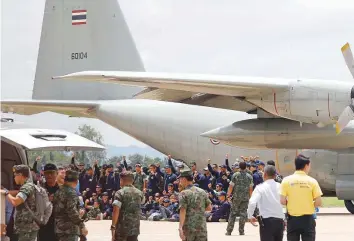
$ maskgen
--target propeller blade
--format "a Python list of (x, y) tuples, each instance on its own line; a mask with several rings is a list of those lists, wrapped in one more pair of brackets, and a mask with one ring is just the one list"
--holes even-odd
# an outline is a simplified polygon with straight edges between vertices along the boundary
[(339, 117), (337, 122), (336, 123), (336, 133), (338, 134), (342, 133), (341, 132), (347, 125), (351, 120), (354, 120), (354, 106), (352, 105), (348, 105), (350, 106), (347, 106)]
[(350, 71), (354, 79), (354, 60), (351, 49), (349, 43), (346, 43), (341, 49), (343, 56), (345, 60), (346, 64)]

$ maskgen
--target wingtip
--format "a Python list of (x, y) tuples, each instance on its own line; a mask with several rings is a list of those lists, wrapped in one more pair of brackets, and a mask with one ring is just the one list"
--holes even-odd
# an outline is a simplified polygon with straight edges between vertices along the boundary
[(341, 51), (344, 52), (349, 48), (350, 48), (350, 46), (348, 42), (346, 44), (342, 46)]

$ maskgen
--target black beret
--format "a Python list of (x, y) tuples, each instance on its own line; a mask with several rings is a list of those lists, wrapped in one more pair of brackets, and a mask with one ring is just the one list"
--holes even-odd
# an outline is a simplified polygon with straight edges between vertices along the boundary
[(193, 176), (193, 175), (192, 171), (188, 170), (189, 171), (184, 171), (180, 173), (180, 177), (189, 177)]

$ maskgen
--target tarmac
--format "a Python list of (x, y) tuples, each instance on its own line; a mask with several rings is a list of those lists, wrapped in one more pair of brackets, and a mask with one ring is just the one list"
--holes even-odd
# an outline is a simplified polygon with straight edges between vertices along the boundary
[[(316, 240), (324, 241), (343, 240), (352, 240), (354, 236), (354, 217), (344, 208), (321, 208), (316, 221), (317, 222), (316, 233)], [(139, 241), (180, 241), (178, 233), (178, 223), (174, 222), (156, 221), (141, 221), (141, 233), (139, 237)], [(227, 224), (225, 221), (221, 223), (208, 223), (208, 241), (227, 240), (232, 240), (253, 241), (260, 240), (258, 227), (253, 227), (250, 223), (246, 223), (245, 232), (245, 236), (238, 236), (238, 223), (235, 224), (235, 229), (231, 236), (225, 236), (225, 232)], [(112, 222), (109, 220), (105, 221), (90, 221), (85, 224), (89, 230), (88, 241), (104, 241), (111, 240), (110, 226)], [(283, 240), (287, 240), (285, 231)]]

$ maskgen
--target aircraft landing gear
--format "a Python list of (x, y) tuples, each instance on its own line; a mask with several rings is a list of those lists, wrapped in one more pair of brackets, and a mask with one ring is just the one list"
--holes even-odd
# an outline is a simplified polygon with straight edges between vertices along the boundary
[(354, 200), (344, 200), (344, 203), (347, 209), (350, 213), (354, 214)]

